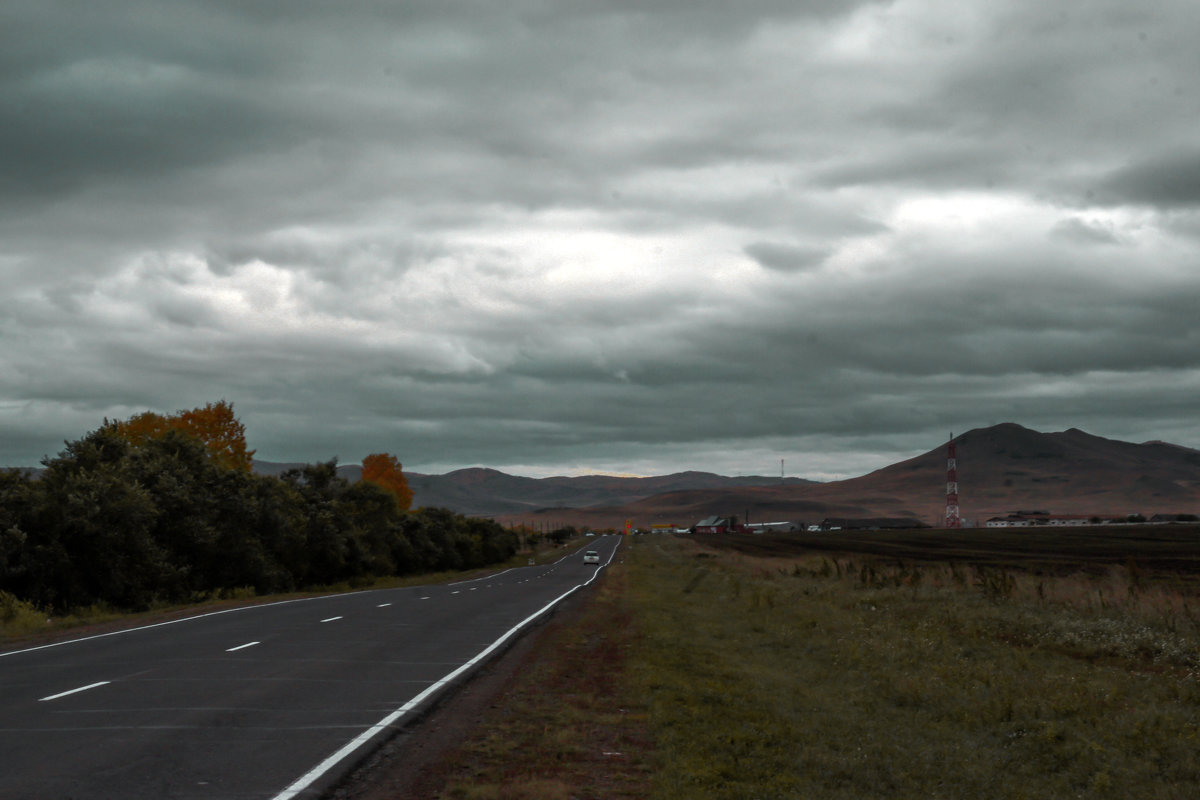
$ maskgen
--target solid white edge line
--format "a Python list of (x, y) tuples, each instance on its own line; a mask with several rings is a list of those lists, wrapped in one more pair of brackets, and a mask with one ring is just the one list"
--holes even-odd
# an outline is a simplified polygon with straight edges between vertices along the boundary
[(234, 652), (251, 647), (261, 644), (257, 641), (254, 641), (230, 648), (224, 652)]
[(505, 633), (473, 658), (434, 683), (331, 755), (271, 800), (291, 800), (344, 759), (379, 733), (407, 714), (445, 686), (480, 662), (521, 629), (579, 589), (590, 584), (613, 558), (610, 554), (609, 562), (598, 566), (591, 577), (586, 581), (573, 587), (529, 616)]
[(39, 702), (49, 701), (109, 684), (111, 681), (101, 681), (89, 685), (45, 697), (39, 699)]

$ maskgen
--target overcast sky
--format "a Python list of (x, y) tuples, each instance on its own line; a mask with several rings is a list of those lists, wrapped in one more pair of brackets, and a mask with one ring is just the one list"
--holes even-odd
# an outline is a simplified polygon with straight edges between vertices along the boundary
[(416, 472), (480, 465), (533, 476), (601, 471), (650, 475), (687, 469), (755, 474), (849, 477), (924, 451), (967, 429), (1008, 421), (1045, 431), (1076, 427), (1110, 438), (1200, 446), (1200, 12), (1197, 0), (902, 0), (892, 3), (833, 0), (545, 0), (541, 2), (174, 0), (6, 0), (0, 17), (0, 465), (31, 466), (109, 419), (231, 400), (261, 460), (350, 462), (386, 450)]

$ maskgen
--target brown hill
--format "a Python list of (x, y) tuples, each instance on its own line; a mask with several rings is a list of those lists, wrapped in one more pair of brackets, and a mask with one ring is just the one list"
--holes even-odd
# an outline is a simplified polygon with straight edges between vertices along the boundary
[[(449, 508), (460, 513), (480, 516), (525, 515), (565, 508), (611, 507), (622, 506), (650, 496), (675, 491), (705, 490), (759, 486), (765, 484), (792, 486), (812, 484), (805, 479), (758, 476), (724, 476), (706, 472), (692, 471), (649, 477), (626, 477), (606, 475), (592, 475), (573, 477), (558, 476), (541, 479), (511, 475), (489, 468), (466, 468), (443, 474), (404, 473), (414, 494), (413, 507), (434, 506)], [(253, 469), (260, 474), (279, 475), (289, 469), (302, 468), (305, 464), (256, 461)], [(340, 476), (356, 482), (361, 476), (361, 466), (350, 464), (336, 467)]]
[[(981, 526), (988, 517), (1022, 509), (1036, 509), (1065, 514), (1113, 515), (1196, 512), (1200, 509), (1200, 451), (1161, 442), (1137, 444), (1102, 438), (1076, 429), (1055, 433), (1042, 433), (1011, 423), (972, 430), (956, 439), (961, 514)], [(912, 517), (939, 525), (945, 507), (946, 447), (943, 443), (921, 455), (853, 479), (822, 484), (746, 487), (664, 493), (617, 507), (550, 511), (535, 515), (510, 515), (505, 520), (534, 522), (552, 518), (556, 523), (618, 528), (628, 518), (634, 525), (673, 524), (688, 526), (711, 514), (748, 516), (752, 522), (791, 519), (814, 522), (826, 517)]]
[[(749, 476), (732, 477), (693, 471), (653, 477), (625, 477), (602, 475), (571, 477), (562, 476), (539, 479), (510, 475), (493, 469), (469, 468), (440, 475), (406, 474), (414, 494), (414, 506), (442, 506), (467, 514), (492, 516), (522, 514), (566, 508), (610, 507), (623, 506), (649, 496), (679, 490), (706, 490), (755, 486), (771, 483), (780, 484), (779, 477)], [(789, 477), (783, 485), (806, 485), (812, 482)]]

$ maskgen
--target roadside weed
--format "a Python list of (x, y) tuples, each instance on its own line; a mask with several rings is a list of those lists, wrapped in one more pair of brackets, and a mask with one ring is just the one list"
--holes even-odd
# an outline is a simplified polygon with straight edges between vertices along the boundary
[(1148, 618), (1147, 608), (1130, 603), (1103, 606), (1085, 591), (1083, 604), (1045, 598), (1069, 594), (1068, 586), (1042, 582), (1041, 598), (1027, 575), (946, 565), (921, 567), (824, 557), (783, 563), (728, 554), (697, 559), (696, 545), (685, 539), (666, 538), (632, 553), (630, 591), (642, 635), (631, 659), (631, 676), (646, 696), (656, 750), (655, 798), (1055, 798), (1066, 797), (1179, 798), (1200, 796), (1200, 652), (1195, 627)]

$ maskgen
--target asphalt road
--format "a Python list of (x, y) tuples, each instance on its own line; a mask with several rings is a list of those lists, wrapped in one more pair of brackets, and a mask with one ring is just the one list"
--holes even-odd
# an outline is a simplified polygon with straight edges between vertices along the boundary
[(448, 684), (460, 679), (542, 612), (598, 575), (616, 551), (620, 536), (593, 539), (586, 548), (601, 552), (601, 566), (583, 564), (583, 550), (574, 550), (555, 564), (517, 568), (463, 583), (369, 591), (247, 607), (41, 647), (0, 653), (0, 798), (16, 800), (163, 800), (177, 798), (280, 800), (315, 797), (356, 760)]

